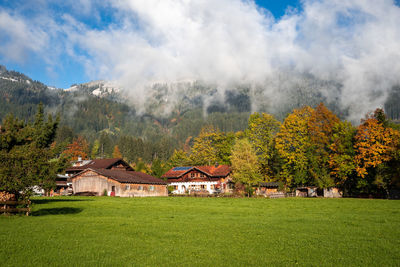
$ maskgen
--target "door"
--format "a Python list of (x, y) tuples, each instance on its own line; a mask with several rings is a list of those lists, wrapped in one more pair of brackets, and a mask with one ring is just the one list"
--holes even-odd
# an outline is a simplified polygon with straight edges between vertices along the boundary
[(112, 188), (110, 196), (115, 196), (115, 186), (112, 186)]

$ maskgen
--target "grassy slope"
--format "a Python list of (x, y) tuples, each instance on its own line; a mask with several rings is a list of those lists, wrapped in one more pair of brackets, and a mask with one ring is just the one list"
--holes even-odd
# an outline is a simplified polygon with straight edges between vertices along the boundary
[(0, 257), (2, 266), (51, 265), (144, 265), (148, 266), (161, 265), (200, 265), (204, 266), (285, 265), (360, 265), (400, 266), (400, 201), (351, 199), (262, 199), (176, 198), (127, 198), (89, 197), (69, 198), (35, 199), (34, 216), (30, 217), (15, 216), (11, 217), (0, 216)]

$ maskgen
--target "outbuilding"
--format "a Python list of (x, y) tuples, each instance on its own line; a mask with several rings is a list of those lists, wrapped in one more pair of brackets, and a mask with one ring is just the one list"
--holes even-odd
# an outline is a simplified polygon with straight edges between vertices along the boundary
[(141, 172), (110, 169), (94, 169), (88, 168), (71, 177), (72, 186), (74, 194), (81, 195), (102, 195), (126, 197), (136, 197), (159, 196), (168, 196), (167, 186), (166, 188), (167, 183), (160, 179)]
[(318, 187), (314, 186), (304, 186), (302, 187), (297, 187), (296, 190), (296, 197), (316, 197), (318, 196), (317, 191)]

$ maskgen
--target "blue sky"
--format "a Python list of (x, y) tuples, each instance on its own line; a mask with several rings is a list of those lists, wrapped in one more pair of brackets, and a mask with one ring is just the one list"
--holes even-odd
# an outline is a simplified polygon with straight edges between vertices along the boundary
[[(18, 71), (28, 75), (34, 80), (38, 80), (48, 85), (55, 86), (61, 88), (66, 88), (75, 83), (80, 83), (87, 82), (92, 79), (101, 78), (88, 74), (83, 63), (78, 59), (61, 50), (57, 52), (56, 62), (50, 63), (42, 58), (42, 54), (34, 51), (25, 51), (25, 55), (23, 59), (17, 59), (8, 57), (8, 51), (0, 55), (0, 64), (6, 65), (8, 69)], [(29, 1), (32, 5), (27, 4), (25, 0), (2, 0), (0, 3), (0, 9), (23, 18), (29, 21), (30, 19), (51, 14), (57, 22), (64, 14), (69, 14), (81, 23), (85, 24), (87, 28), (101, 30), (106, 28), (113, 24), (119, 24), (119, 19), (118, 12), (114, 10), (107, 5), (96, 5), (94, 13), (89, 12), (80, 12), (74, 9), (70, 3), (61, 1), (50, 2), (42, 1)], [(280, 1), (256, 0), (257, 5), (270, 11), (277, 20), (284, 15), (288, 7), (302, 8), (298, 0), (282, 0)], [(4, 50), (1, 46), (1, 40), (9, 39), (6, 34), (0, 35), (0, 48)], [(55, 41), (49, 45), (53, 46)]]

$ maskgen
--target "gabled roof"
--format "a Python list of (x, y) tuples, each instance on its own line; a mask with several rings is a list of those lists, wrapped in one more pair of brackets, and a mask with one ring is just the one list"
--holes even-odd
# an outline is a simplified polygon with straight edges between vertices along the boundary
[(102, 169), (93, 169), (89, 168), (73, 176), (71, 179), (72, 180), (79, 176), (87, 171), (92, 171), (98, 173), (98, 174), (122, 183), (143, 184), (155, 184), (166, 185), (167, 183), (163, 180), (152, 176), (141, 172), (129, 171), (118, 170)]
[(180, 167), (176, 167), (171, 169), (162, 176), (162, 177), (167, 178), (178, 178), (189, 172), (193, 170), (197, 170), (206, 174), (210, 177), (224, 177), (228, 176), (231, 171), (231, 170), (230, 166), (226, 165), (220, 165), (216, 166), (200, 166)]
[(77, 166), (73, 166), (65, 170), (68, 171), (80, 171), (84, 170), (88, 168), (97, 169), (107, 169), (112, 167), (112, 166), (120, 161), (126, 165), (129, 166), (123, 159), (119, 158), (115, 158), (111, 159), (98, 159), (81, 161), (83, 165)]
[(260, 187), (264, 187), (277, 188), (279, 187), (279, 183), (277, 182), (260, 182), (259, 185)]

